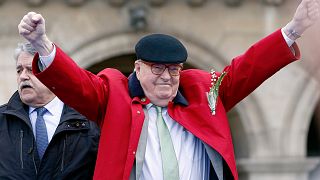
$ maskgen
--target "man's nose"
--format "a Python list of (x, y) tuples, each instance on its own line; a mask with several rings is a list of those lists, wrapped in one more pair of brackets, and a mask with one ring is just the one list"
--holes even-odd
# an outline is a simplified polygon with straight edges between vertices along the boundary
[(170, 79), (171, 77), (170, 72), (169, 74), (169, 69), (166, 67), (164, 71), (161, 75), (162, 78), (165, 79)]
[(22, 71), (19, 77), (21, 78), (19, 79), (26, 80), (24, 79), (29, 79), (30, 78), (27, 70), (22, 70)]

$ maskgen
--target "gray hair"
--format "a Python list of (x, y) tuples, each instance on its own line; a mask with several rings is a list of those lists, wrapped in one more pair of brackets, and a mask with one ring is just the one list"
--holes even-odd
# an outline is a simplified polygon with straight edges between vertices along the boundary
[(17, 62), (18, 58), (22, 52), (26, 52), (32, 55), (35, 55), (37, 51), (35, 49), (30, 43), (18, 43), (17, 47), (14, 52), (14, 58)]

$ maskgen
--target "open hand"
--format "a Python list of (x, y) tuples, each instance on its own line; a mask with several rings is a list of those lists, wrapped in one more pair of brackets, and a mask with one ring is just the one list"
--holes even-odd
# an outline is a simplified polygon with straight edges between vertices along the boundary
[(319, 0), (302, 0), (302, 1), (297, 8), (292, 20), (288, 23), (285, 29), (289, 32), (294, 30), (297, 34), (302, 35), (305, 30), (314, 24), (318, 19), (320, 15), (320, 13)]

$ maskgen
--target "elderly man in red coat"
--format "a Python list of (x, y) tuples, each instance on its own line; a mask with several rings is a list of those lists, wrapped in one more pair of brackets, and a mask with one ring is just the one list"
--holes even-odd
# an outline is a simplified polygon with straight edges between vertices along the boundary
[(187, 51), (181, 42), (172, 36), (161, 34), (153, 34), (143, 37), (137, 44), (135, 48), (137, 59), (135, 63), (135, 72), (128, 78), (117, 70), (108, 68), (95, 75), (80, 68), (58, 47), (51, 42), (46, 35), (44, 18), (39, 14), (31, 12), (24, 16), (19, 25), (19, 33), (31, 43), (38, 51), (33, 63), (33, 72), (46, 86), (67, 104), (71, 106), (100, 125), (102, 130), (94, 177), (96, 179), (108, 179), (123, 180), (132, 179), (149, 180), (154, 179), (175, 180), (216, 179), (221, 180), (238, 179), (232, 143), (226, 112), (255, 89), (265, 80), (286, 65), (299, 58), (300, 54), (297, 46), (294, 42), (305, 30), (313, 24), (319, 15), (319, 6), (317, 0), (303, 0), (297, 9), (291, 21), (283, 28), (278, 30), (250, 47), (248, 51), (234, 59), (221, 73), (198, 70), (182, 70), (183, 64), (187, 58)]

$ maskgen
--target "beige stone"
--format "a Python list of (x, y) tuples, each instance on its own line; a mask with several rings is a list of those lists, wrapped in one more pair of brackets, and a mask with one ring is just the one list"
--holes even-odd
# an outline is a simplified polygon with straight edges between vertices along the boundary
[[(0, 2), (0, 45), (1, 49), (0, 74), (0, 104), (6, 103), (16, 88), (15, 66), (12, 54), (17, 43), (24, 40), (18, 35), (17, 26), (24, 14), (29, 11), (36, 11), (46, 17), (48, 35), (57, 45), (61, 47), (82, 67), (87, 68), (98, 63), (106, 62), (110, 59), (134, 53), (134, 45), (140, 37), (146, 34), (158, 32), (172, 34), (179, 38), (186, 46), (190, 55), (188, 61), (190, 66), (206, 70), (213, 68), (219, 71), (231, 61), (233, 57), (242, 53), (253, 43), (275, 30), (284, 26), (290, 19), (298, 3), (294, 1), (282, 1), (276, 0), (266, 1), (270, 4), (279, 4), (279, 6), (273, 6), (267, 5), (259, 0), (251, 0), (243, 1), (240, 6), (232, 7), (227, 6), (223, 0), (209, 1), (164, 1), (160, 0), (152, 1), (138, 1), (104, 0), (84, 1), (76, 7), (70, 6), (62, 1), (47, 1), (38, 7), (29, 7), (26, 3), (16, 0)], [(306, 157), (308, 128), (320, 98), (319, 52), (320, 43), (319, 24), (303, 35), (302, 39), (298, 40), (302, 54), (302, 61), (293, 63), (270, 78), (260, 87), (235, 107), (229, 115), (241, 180), (249, 179), (254, 180), (315, 180), (320, 178), (320, 168), (318, 159)], [(145, 19), (147, 23), (140, 29), (133, 29), (130, 24), (129, 8), (141, 7), (146, 8), (145, 16), (133, 20)], [(160, 2), (161, 6), (152, 5), (152, 2)], [(196, 6), (188, 4), (191, 2), (196, 3)], [(112, 65), (116, 62), (108, 62)]]

